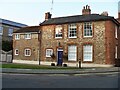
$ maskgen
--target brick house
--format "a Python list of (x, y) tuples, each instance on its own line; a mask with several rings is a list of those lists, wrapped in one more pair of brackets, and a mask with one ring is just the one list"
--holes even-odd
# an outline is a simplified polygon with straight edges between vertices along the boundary
[[(103, 13), (102, 15), (96, 14), (91, 14), (91, 10), (89, 6), (87, 4), (82, 10), (82, 15), (71, 16), (63, 17), (51, 18), (51, 14), (48, 12), (49, 13), (45, 13), (45, 21), (40, 24), (40, 32), (41, 30), (40, 37), (40, 62), (41, 64), (45, 64), (45, 63), (50, 65), (53, 62), (57, 64), (57, 65), (61, 65), (64, 63), (68, 64), (68, 66), (78, 66), (78, 63), (79, 59), (82, 63), (82, 66), (88, 66), (99, 67), (99, 65), (106, 65), (104, 66), (110, 65), (114, 65), (116, 60), (120, 59), (120, 27), (119, 29), (120, 24), (114, 17), (106, 16), (109, 14)], [(31, 42), (35, 41), (31, 39)], [(13, 43), (15, 48), (16, 45)], [(25, 44), (27, 46), (28, 44), (29, 43)], [(17, 41), (15, 40), (16, 43), (17, 44)], [(20, 45), (22, 48), (24, 47)], [(34, 47), (38, 47), (36, 46), (34, 45)], [(20, 59), (23, 59), (21, 58), (17, 57)], [(21, 41), (22, 42), (18, 42), (19, 43), (23, 42)], [(32, 61), (34, 59), (33, 57)]]
[(40, 34), (39, 36), (40, 32), (40, 26), (28, 26), (30, 27), (26, 27), (22, 28), (19, 30), (15, 32), (14, 31), (13, 38), (13, 52), (14, 50), (13, 55), (13, 59), (16, 60), (28, 60), (28, 61), (30, 60), (39, 61), (40, 55)]

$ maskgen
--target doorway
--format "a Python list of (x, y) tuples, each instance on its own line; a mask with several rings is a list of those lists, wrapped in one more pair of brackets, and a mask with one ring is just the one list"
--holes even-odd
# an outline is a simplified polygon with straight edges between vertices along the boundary
[(63, 60), (63, 49), (62, 48), (58, 48), (57, 51), (57, 64), (58, 66), (62, 66)]

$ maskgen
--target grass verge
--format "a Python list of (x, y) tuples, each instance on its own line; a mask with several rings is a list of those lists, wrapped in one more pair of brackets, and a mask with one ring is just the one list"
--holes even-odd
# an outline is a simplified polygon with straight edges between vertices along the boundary
[(18, 64), (8, 63), (6, 64), (2, 64), (1, 63), (0, 68), (13, 68), (26, 69), (80, 69), (77, 67), (67, 67), (55, 66), (51, 66), (41, 65), (37, 65), (23, 64)]

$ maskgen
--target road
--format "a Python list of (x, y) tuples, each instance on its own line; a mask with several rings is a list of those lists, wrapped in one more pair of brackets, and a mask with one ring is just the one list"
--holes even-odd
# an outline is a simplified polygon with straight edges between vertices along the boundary
[(6, 73), (2, 74), (2, 84), (3, 88), (118, 88), (118, 73), (108, 74), (97, 74), (99, 75), (93, 74), (80, 75), (78, 74), (71, 75), (63, 74), (48, 74), (50, 75), (44, 74), (46, 75), (42, 74), (11, 74)]

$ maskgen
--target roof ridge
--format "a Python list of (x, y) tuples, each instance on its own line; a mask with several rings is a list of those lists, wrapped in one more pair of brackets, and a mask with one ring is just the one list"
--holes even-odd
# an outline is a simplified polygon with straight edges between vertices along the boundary
[(82, 16), (95, 15), (100, 15), (98, 14), (90, 14), (86, 15), (74, 15), (68, 16), (56, 17), (50, 19), (53, 19), (63, 18), (72, 17)]
[(72, 23), (73, 23), (77, 22), (75, 23), (82, 22), (95, 21), (99, 21), (104, 20), (102, 21), (109, 20), (115, 21), (115, 23), (119, 23), (117, 22), (116, 22), (114, 17), (110, 16), (106, 16), (98, 14), (89, 14), (87, 15), (76, 15), (70, 16), (58, 17), (52, 18), (44, 21), (39, 25), (45, 25), (58, 24)]

